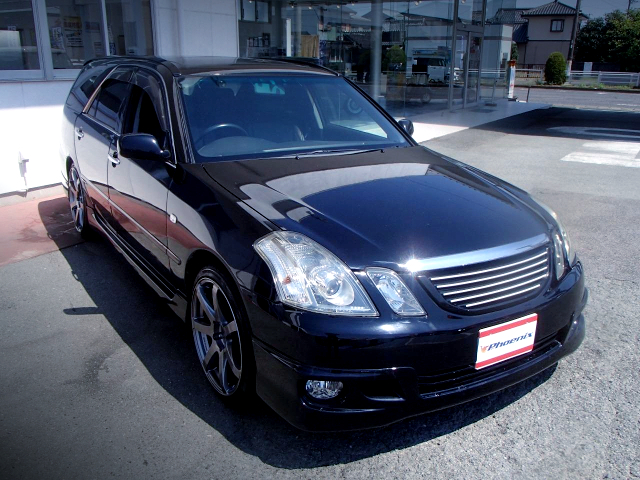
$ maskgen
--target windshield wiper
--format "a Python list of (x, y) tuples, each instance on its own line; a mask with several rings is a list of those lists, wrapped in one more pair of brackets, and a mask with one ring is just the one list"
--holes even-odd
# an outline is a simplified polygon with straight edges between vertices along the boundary
[(293, 158), (297, 159), (305, 157), (319, 156), (342, 155), (351, 155), (365, 153), (378, 152), (384, 153), (384, 148), (375, 148), (373, 149), (321, 149), (308, 152), (298, 152), (298, 153), (280, 156), (274, 158)]

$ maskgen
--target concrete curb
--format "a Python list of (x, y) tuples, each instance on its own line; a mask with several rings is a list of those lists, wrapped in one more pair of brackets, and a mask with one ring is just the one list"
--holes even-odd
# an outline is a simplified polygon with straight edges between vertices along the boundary
[(12, 205), (28, 201), (65, 194), (65, 192), (61, 184), (57, 182), (57, 184), (34, 188), (24, 192), (10, 192), (0, 195), (0, 207)]

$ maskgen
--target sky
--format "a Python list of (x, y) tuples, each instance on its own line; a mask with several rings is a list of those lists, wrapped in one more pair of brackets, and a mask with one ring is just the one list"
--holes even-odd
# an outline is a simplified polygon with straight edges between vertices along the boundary
[[(591, 18), (601, 17), (605, 14), (618, 9), (626, 12), (628, 5), (628, 0), (582, 0), (581, 5), (581, 10)], [(551, 0), (517, 0), (517, 8), (533, 8), (547, 3)], [(572, 7), (576, 7), (576, 0), (559, 0), (560, 2)], [(640, 8), (640, 1), (634, 4), (632, 8)]]

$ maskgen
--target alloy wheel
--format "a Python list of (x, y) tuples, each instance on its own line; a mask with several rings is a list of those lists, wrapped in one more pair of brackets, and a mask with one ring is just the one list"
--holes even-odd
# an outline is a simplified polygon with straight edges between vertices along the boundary
[(72, 218), (75, 228), (78, 232), (82, 233), (85, 223), (85, 197), (77, 170), (72, 166), (69, 171), (69, 201)]
[(221, 287), (211, 276), (204, 274), (199, 277), (194, 286), (191, 304), (191, 315), (193, 335), (198, 357), (208, 379), (217, 392), (224, 396), (232, 396), (238, 389), (242, 376), (242, 351), (237, 320), (229, 299)]

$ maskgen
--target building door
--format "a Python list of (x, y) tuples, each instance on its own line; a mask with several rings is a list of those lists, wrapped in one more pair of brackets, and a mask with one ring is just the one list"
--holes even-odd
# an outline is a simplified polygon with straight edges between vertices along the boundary
[(465, 81), (464, 79), (465, 86), (464, 105), (476, 103), (479, 99), (480, 84), (481, 50), (482, 36), (468, 31), (467, 46), (465, 60)]
[(455, 54), (453, 62), (453, 78), (451, 83), (452, 95), (452, 107), (464, 108), (477, 102), (480, 98), (479, 91), (480, 90), (482, 33), (466, 26), (458, 26), (455, 45)]

